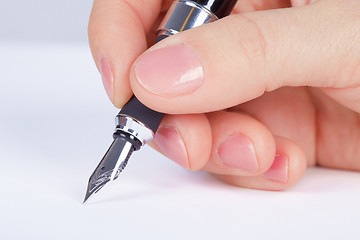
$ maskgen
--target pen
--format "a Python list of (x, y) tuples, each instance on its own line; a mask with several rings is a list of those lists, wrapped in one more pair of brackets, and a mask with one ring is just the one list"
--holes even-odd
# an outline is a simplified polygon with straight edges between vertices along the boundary
[[(152, 141), (164, 114), (150, 109), (144, 105), (133, 95), (132, 98), (128, 101), (115, 118), (116, 122), (116, 127), (113, 136), (114, 140), (102, 159), (90, 177), (87, 188), (84, 203), (95, 193), (99, 191), (105, 184), (116, 179), (125, 167), (132, 153), (138, 150), (147, 143)], [(157, 36), (156, 43), (170, 36), (186, 30), (194, 28), (217, 20), (230, 14), (237, 1), (238, 0), (176, 0), (169, 9), (157, 32)]]

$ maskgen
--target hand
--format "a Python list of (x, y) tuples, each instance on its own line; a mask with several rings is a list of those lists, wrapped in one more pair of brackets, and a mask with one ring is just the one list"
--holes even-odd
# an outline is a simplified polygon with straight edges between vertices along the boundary
[[(175, 35), (146, 50), (154, 41), (156, 29), (164, 12), (173, 1), (147, 0), (95, 0), (89, 26), (89, 39), (95, 61), (101, 72), (107, 93), (115, 106), (122, 107), (134, 92), (138, 99), (151, 108), (168, 114), (164, 119), (156, 135), (153, 147), (184, 167), (193, 170), (203, 169), (234, 185), (251, 188), (277, 190), (288, 188), (299, 181), (307, 166), (317, 165), (341, 169), (360, 171), (360, 6), (357, 0), (322, 0), (306, 5), (307, 0), (293, 0), (292, 5), (298, 7), (286, 8), (291, 4), (284, 0), (249, 0), (239, 1), (232, 15), (213, 23)], [(265, 11), (254, 10), (274, 9)]]

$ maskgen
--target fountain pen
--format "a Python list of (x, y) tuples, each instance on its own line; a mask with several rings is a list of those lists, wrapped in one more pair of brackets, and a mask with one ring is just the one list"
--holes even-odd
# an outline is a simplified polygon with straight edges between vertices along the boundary
[[(131, 154), (152, 140), (165, 113), (157, 112), (145, 106), (134, 96), (133, 96), (123, 107), (116, 117), (116, 127), (113, 136), (113, 142), (92, 174), (89, 179), (86, 193), (84, 203), (95, 193), (96, 193), (109, 182), (115, 180), (126, 166)], [(194, 28), (217, 20), (230, 14), (235, 5), (238, 0), (176, 0), (172, 4), (158, 29), (156, 43), (170, 36), (186, 30)]]

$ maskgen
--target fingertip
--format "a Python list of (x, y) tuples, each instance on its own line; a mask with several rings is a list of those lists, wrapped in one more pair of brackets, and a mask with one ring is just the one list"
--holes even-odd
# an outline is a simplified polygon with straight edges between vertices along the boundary
[[(179, 114), (200, 113), (207, 112), (202, 110), (197, 109), (199, 104), (195, 101), (192, 102), (191, 107), (185, 105), (177, 98), (186, 99), (189, 95), (204, 95), (204, 92), (197, 92), (197, 90), (202, 84), (204, 80), (203, 72), (199, 57), (191, 46), (184, 44), (180, 44), (172, 46), (163, 47), (163, 45), (168, 39), (177, 36), (173, 36), (163, 40), (140, 55), (133, 64), (130, 71), (130, 81), (131, 87), (137, 97), (145, 104), (151, 108), (161, 112), (172, 114)], [(202, 106), (207, 108), (207, 105)], [(210, 92), (205, 94), (211, 94)]]
[(194, 115), (166, 115), (159, 128), (152, 143), (152, 147), (154, 148), (184, 168), (195, 171), (201, 169), (205, 165), (209, 158), (211, 147), (211, 133), (210, 126), (206, 117), (204, 114), (198, 114)]
[(295, 143), (285, 138), (279, 137), (275, 137), (277, 146), (277, 153), (275, 157), (271, 167), (264, 173), (260, 175), (256, 176), (248, 177), (229, 175), (216, 175), (216, 177), (232, 185), (248, 188), (263, 190), (274, 190), (274, 191), (287, 189), (293, 186), (298, 183), (304, 174), (306, 167), (307, 163), (305, 154), (301, 148)]
[(307, 166), (307, 161), (306, 156), (304, 152), (299, 145), (288, 139), (283, 137), (275, 136), (276, 144), (276, 155), (273, 163), (271, 167), (261, 176), (271, 183), (272, 190), (280, 190), (292, 187), (300, 181), (304, 174)]
[[(130, 87), (129, 78), (131, 65), (140, 54), (147, 49), (146, 33), (151, 25), (154, 21), (160, 9), (159, 1), (148, 1), (143, 4), (149, 5), (154, 11), (144, 11), (139, 4), (139, 1), (135, 1), (130, 4), (126, 1), (94, 1), (93, 7), (91, 12), (88, 29), (89, 42), (92, 54), (97, 67), (101, 74), (105, 89), (111, 101), (116, 107), (120, 108), (129, 100), (132, 95), (132, 91)], [(102, 59), (106, 59), (108, 63), (104, 65)]]
[(113, 96), (113, 100), (112, 102), (115, 107), (120, 109), (121, 108), (128, 102), (133, 95), (132, 91), (131, 90), (130, 85), (126, 82), (124, 83), (122, 88), (115, 88), (116, 90), (114, 91), (116, 91)]
[(270, 131), (262, 124), (256, 120), (246, 115), (238, 113), (222, 111), (214, 113), (208, 114), (208, 118), (210, 122), (212, 130), (212, 137), (213, 141), (212, 150), (212, 154), (209, 161), (204, 170), (211, 172), (225, 175), (246, 176), (255, 176), (264, 173), (272, 164), (275, 153), (275, 141)]

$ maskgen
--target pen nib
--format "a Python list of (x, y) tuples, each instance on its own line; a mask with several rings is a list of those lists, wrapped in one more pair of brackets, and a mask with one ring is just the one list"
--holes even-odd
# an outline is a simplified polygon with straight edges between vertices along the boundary
[(129, 158), (134, 150), (133, 145), (124, 138), (120, 137), (115, 139), (104, 156), (99, 164), (94, 171), (89, 180), (85, 197), (83, 204), (95, 193), (96, 193), (104, 186), (109, 182), (117, 179), (122, 170), (125, 168)]

